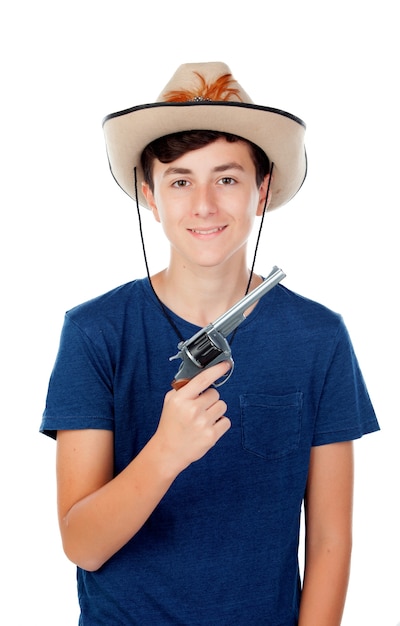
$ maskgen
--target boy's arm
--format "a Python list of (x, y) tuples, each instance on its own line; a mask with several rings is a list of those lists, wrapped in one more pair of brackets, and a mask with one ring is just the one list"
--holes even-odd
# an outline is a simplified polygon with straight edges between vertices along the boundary
[(306, 537), (305, 575), (300, 607), (299, 626), (340, 626), (347, 590), (349, 576), (352, 540), (353, 458), (353, 450), (352, 441), (312, 447), (305, 503)]
[(226, 405), (219, 397), (217, 390), (209, 386), (228, 371), (228, 363), (221, 363), (202, 372), (179, 391), (172, 390), (166, 394), (161, 418), (156, 432), (147, 444), (121, 473), (113, 477), (114, 460), (113, 433), (105, 430), (83, 430), (59, 431), (57, 437), (57, 491), (59, 523), (64, 549), (69, 559), (86, 570), (96, 570), (126, 543), (141, 527), (165, 494), (179, 473), (206, 453), (230, 427), (230, 420), (224, 416)]

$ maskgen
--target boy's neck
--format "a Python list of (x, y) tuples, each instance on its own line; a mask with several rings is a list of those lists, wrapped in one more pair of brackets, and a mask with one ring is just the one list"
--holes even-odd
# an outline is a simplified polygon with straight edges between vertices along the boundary
[[(214, 271), (209, 268), (202, 268), (195, 273), (186, 268), (178, 272), (170, 267), (151, 277), (153, 286), (160, 300), (170, 309), (180, 317), (196, 325), (202, 327), (215, 320), (237, 302), (246, 294), (250, 272), (245, 266), (239, 271), (233, 271), (229, 276), (226, 272)], [(249, 291), (251, 291), (263, 281), (258, 275), (253, 275)]]

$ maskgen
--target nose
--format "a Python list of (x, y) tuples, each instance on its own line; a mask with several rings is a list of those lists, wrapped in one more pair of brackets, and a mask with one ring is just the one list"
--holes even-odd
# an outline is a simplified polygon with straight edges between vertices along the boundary
[(215, 198), (209, 185), (201, 185), (197, 187), (197, 188), (193, 198), (193, 205), (192, 210), (194, 215), (198, 217), (206, 217), (217, 212), (217, 208)]

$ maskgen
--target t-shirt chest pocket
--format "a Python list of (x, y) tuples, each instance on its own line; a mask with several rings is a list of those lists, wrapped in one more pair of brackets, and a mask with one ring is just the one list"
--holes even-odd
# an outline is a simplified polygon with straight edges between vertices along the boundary
[(281, 395), (253, 394), (245, 394), (240, 396), (241, 423), (243, 448), (247, 451), (268, 460), (279, 459), (295, 451), (299, 445), (301, 429), (302, 401), (303, 395), (300, 391), (291, 394)]

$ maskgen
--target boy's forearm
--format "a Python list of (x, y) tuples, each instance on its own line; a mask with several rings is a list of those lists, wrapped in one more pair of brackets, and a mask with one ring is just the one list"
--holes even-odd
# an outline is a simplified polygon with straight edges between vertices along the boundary
[(153, 438), (123, 472), (96, 492), (76, 504), (61, 523), (64, 548), (67, 555), (74, 563), (87, 570), (96, 570), (119, 549), (139, 530), (171, 485), (176, 475), (169, 471), (157, 455), (155, 439)]
[(303, 589), (302, 593), (298, 626), (340, 626), (346, 597), (350, 570), (351, 548), (351, 537), (336, 545), (325, 545), (307, 554)]

